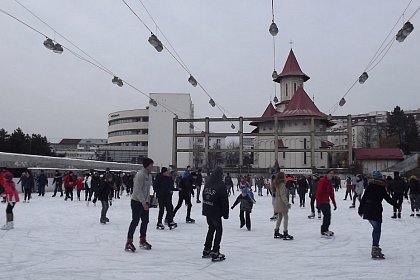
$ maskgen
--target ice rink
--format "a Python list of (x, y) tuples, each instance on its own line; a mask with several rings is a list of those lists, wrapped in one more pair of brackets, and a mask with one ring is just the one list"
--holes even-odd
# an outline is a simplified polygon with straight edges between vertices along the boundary
[[(116, 200), (108, 213), (111, 222), (105, 226), (99, 223), (100, 207), (87, 207), (84, 201), (65, 202), (61, 197), (52, 198), (50, 193), (40, 198), (35, 194), (29, 204), (20, 202), (15, 208), (15, 230), (0, 232), (0, 279), (34, 279), (38, 280), (85, 279), (221, 279), (420, 279), (420, 218), (408, 217), (411, 211), (406, 200), (403, 206), (403, 219), (395, 221), (391, 219), (392, 207), (384, 203), (384, 219), (381, 244), (387, 260), (374, 260), (370, 259), (371, 241), (371, 225), (359, 217), (355, 209), (349, 209), (350, 201), (343, 201), (344, 189), (337, 193), (338, 210), (332, 213), (332, 224), (330, 228), (337, 234), (332, 240), (320, 238), (320, 219), (309, 220), (310, 209), (308, 201), (305, 209), (300, 209), (298, 198), (290, 211), (289, 233), (295, 237), (294, 241), (274, 240), (273, 233), (275, 223), (268, 220), (272, 214), (271, 197), (256, 197), (257, 201), (252, 214), (252, 232), (239, 228), (239, 206), (231, 211), (229, 220), (225, 220), (221, 251), (227, 258), (225, 262), (214, 263), (201, 257), (207, 226), (204, 218), (201, 214), (201, 205), (194, 202), (192, 217), (196, 219), (196, 224), (185, 224), (185, 207), (181, 208), (176, 218), (179, 228), (172, 230), (156, 231), (157, 209), (151, 209), (148, 240), (154, 246), (151, 251), (137, 250), (135, 254), (123, 251), (131, 215), (129, 198), (124, 195), (121, 200)], [(3, 225), (5, 218), (5, 205), (1, 204), (0, 220)], [(138, 247), (138, 228), (134, 243)], [(230, 197), (230, 205), (234, 202), (234, 197)], [(174, 201), (179, 197), (175, 192)]]

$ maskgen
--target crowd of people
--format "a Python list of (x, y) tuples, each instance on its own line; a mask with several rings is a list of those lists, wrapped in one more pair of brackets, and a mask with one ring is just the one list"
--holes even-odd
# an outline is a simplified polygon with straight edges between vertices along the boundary
[[(84, 200), (87, 206), (100, 202), (102, 207), (99, 222), (104, 225), (110, 222), (107, 213), (113, 199), (120, 199), (124, 193), (131, 198), (132, 221), (129, 226), (125, 250), (133, 252), (137, 250), (133, 242), (134, 233), (140, 222), (140, 248), (149, 250), (153, 247), (147, 240), (147, 231), (149, 220), (149, 207), (159, 207), (156, 229), (163, 230), (167, 227), (171, 230), (177, 228), (174, 218), (180, 211), (182, 206), (186, 205), (185, 223), (196, 223), (191, 216), (192, 202), (194, 197), (197, 204), (202, 203), (202, 214), (206, 217), (208, 228), (203, 251), (203, 258), (210, 258), (214, 261), (224, 260), (225, 256), (220, 253), (220, 244), (223, 230), (222, 219), (229, 219), (229, 204), (228, 197), (235, 194), (234, 181), (229, 173), (224, 176), (222, 167), (217, 168), (204, 177), (200, 169), (193, 171), (189, 165), (181, 175), (164, 166), (160, 172), (152, 175), (154, 164), (152, 159), (146, 158), (143, 161), (143, 169), (135, 173), (112, 172), (107, 168), (103, 174), (93, 170), (85, 173), (75, 174), (71, 171), (62, 174), (59, 170), (55, 171), (52, 182), (54, 188), (52, 197), (56, 197), (58, 193), (67, 201), (73, 201), (75, 189), (77, 201)], [(334, 170), (328, 170), (324, 176), (313, 174), (309, 176), (300, 175), (295, 177), (279, 172), (269, 177), (236, 176), (236, 189), (239, 193), (231, 207), (232, 211), (239, 204), (239, 226), (251, 231), (251, 215), (255, 202), (254, 191), (261, 197), (266, 189), (266, 195), (272, 196), (273, 215), (270, 219), (276, 222), (274, 229), (274, 239), (294, 240), (288, 231), (289, 217), (288, 213), (295, 201), (296, 192), (299, 197), (299, 208), (305, 208), (307, 193), (310, 199), (310, 211), (309, 219), (314, 219), (317, 213), (322, 222), (320, 232), (322, 237), (331, 238), (335, 235), (329, 228), (331, 221), (331, 209), (337, 210), (335, 194), (341, 187), (341, 177), (334, 175)], [(394, 206), (392, 219), (401, 219), (403, 198), (409, 199), (411, 203), (411, 217), (420, 217), (420, 184), (417, 177), (404, 178), (397, 173), (392, 177), (386, 177), (376, 171), (368, 177), (358, 174), (344, 179), (346, 191), (344, 199), (350, 198), (351, 203), (350, 208), (356, 208), (356, 203), (359, 202), (358, 214), (372, 224), (372, 258), (383, 259), (384, 255), (379, 245), (382, 220), (382, 199)], [(0, 229), (7, 230), (13, 229), (13, 209), (20, 199), (12, 173), (4, 169), (0, 173), (0, 192), (3, 197), (3, 202), (7, 203), (6, 212), (6, 224)], [(23, 195), (23, 203), (29, 203), (36, 190), (40, 197), (45, 196), (45, 190), (48, 185), (48, 177), (43, 170), (35, 176), (28, 170), (23, 172), (17, 184), (20, 184)], [(172, 201), (174, 191), (178, 191), (178, 202), (174, 208)], [(283, 230), (280, 234), (280, 225), (283, 225)], [(153, 187), (153, 194), (149, 191)]]

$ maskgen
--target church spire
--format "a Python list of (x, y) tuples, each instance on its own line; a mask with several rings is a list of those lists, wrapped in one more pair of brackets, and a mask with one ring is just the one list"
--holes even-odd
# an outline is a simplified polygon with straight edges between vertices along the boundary
[(303, 78), (304, 83), (305, 82), (311, 78), (305, 74), (301, 69), (295, 55), (293, 51), (293, 49), (291, 49), (289, 53), (288, 57), (282, 71), (274, 81), (280, 83), (283, 78), (290, 77), (299, 77)]

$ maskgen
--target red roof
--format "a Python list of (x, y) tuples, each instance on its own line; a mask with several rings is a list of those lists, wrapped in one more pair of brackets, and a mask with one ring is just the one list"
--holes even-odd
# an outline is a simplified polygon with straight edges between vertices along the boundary
[(263, 114), (260, 118), (262, 120), (258, 121), (252, 122), (249, 124), (255, 126), (260, 122), (263, 122), (264, 120), (264, 118), (270, 118), (279, 113), (274, 107), (271, 102), (270, 102)]
[(317, 107), (307, 94), (302, 87), (299, 87), (287, 106), (284, 112), (280, 114), (282, 117), (305, 116), (311, 116), (326, 117), (326, 114), (322, 113)]
[(303, 77), (304, 81), (305, 82), (311, 78), (305, 74), (301, 69), (292, 49), (291, 49), (288, 57), (282, 71), (274, 81), (280, 83), (281, 79), (285, 77), (292, 76), (299, 76)]
[(401, 150), (397, 148), (356, 148), (354, 149), (353, 149), (355, 157), (355, 160), (403, 160), (404, 158), (403, 154)]
[(60, 145), (78, 145), (80, 143), (81, 139), (62, 139), (59, 144)]
[(283, 140), (282, 139), (278, 139), (278, 148), (281, 149), (286, 149), (289, 148), (285, 146)]
[(321, 147), (319, 148), (324, 149), (328, 149), (333, 147), (334, 145), (335, 144), (329, 141), (325, 140), (326, 141), (321, 141)]

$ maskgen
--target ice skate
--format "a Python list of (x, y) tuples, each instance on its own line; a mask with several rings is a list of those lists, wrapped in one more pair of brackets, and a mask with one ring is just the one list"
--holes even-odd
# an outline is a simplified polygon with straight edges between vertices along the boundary
[(186, 221), (186, 223), (189, 223), (194, 224), (195, 222), (195, 220), (190, 218), (187, 218)]
[(125, 251), (128, 252), (133, 252), (133, 254), (136, 250), (135, 246), (133, 244), (133, 240), (131, 239), (127, 239), (127, 241), (125, 247)]
[(376, 246), (372, 246), (372, 250), (371, 253), (372, 259), (376, 259), (378, 260), (385, 259), (384, 254), (382, 254), (382, 252), (381, 248), (380, 248)]
[(221, 261), (225, 260), (225, 255), (220, 253), (221, 252), (212, 252), (211, 255), (212, 261), (215, 262)]
[(109, 218), (106, 217), (105, 220), (107, 223), (110, 222)]
[(170, 222), (172, 223), (168, 223), (170, 224), (168, 225), (170, 230), (177, 228), (177, 223), (173, 222)]
[(398, 212), (398, 219), (401, 219), (401, 212)]
[(334, 233), (329, 231), (324, 231), (326, 232), (321, 232), (321, 237), (326, 238), (332, 238), (334, 235)]
[(146, 250), (150, 250), (152, 249), (152, 245), (147, 242), (145, 238), (140, 238), (140, 248)]
[(4, 226), (0, 228), (0, 230), (9, 230), (13, 229), (13, 222), (8, 222), (4, 225), (2, 225)]
[(165, 228), (165, 226), (161, 223), (157, 223), (156, 228), (156, 229), (160, 230), (164, 230)]
[(284, 231), (283, 238), (283, 240), (293, 240), (294, 238), (294, 237), (288, 234), (288, 231)]
[(107, 221), (106, 220), (106, 219), (101, 218), (100, 221), (100, 223), (105, 225)]
[(318, 213), (318, 219), (321, 219), (321, 213)]
[(311, 213), (308, 217), (308, 219), (314, 219), (315, 217), (315, 213)]
[(414, 217), (415, 215), (414, 210), (411, 215), (410, 213), (410, 217)]
[(391, 216), (392, 219), (396, 219), (397, 218), (397, 214), (398, 213), (394, 212), (393, 216)]
[(202, 258), (204, 259), (205, 258), (212, 258), (211, 250), (205, 250), (207, 249), (203, 250)]
[(168, 220), (166, 218), (164, 221), (164, 225), (168, 225)]
[(355, 205), (352, 205), (348, 208), (352, 209), (355, 208)]
[(275, 229), (274, 234), (274, 238), (276, 239), (280, 239), (284, 238), (284, 235), (280, 234), (278, 229)]
[(277, 216), (275, 213), (270, 219), (270, 221), (276, 221), (277, 220)]

